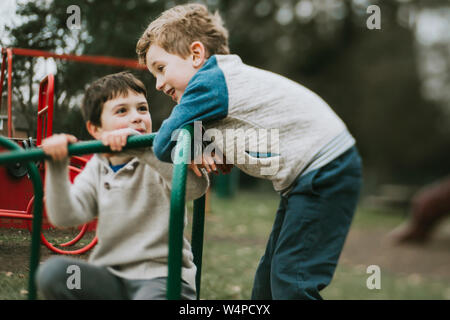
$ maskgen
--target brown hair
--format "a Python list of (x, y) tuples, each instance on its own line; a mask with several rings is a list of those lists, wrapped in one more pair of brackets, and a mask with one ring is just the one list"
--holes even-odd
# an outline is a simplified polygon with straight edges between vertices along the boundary
[(101, 127), (101, 115), (104, 103), (120, 95), (127, 96), (129, 90), (143, 95), (147, 98), (147, 92), (144, 84), (131, 73), (126, 71), (118, 73), (107, 75), (93, 82), (87, 89), (84, 96), (81, 108), (82, 114), (85, 121), (89, 121), (95, 125)]
[(223, 22), (218, 12), (214, 14), (210, 13), (205, 5), (196, 3), (179, 5), (165, 11), (155, 20), (151, 22), (137, 43), (136, 50), (140, 64), (146, 65), (146, 55), (149, 48), (152, 44), (157, 44), (169, 53), (178, 55), (185, 58), (190, 54), (190, 45), (195, 41), (199, 41), (204, 45), (209, 56), (216, 54), (229, 54), (228, 41), (228, 30), (223, 26)]

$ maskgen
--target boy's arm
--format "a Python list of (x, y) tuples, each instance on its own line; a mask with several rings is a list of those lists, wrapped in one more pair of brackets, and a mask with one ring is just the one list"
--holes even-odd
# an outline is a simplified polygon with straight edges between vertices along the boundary
[[(125, 153), (130, 155), (137, 156), (140, 160), (149, 165), (153, 168), (158, 171), (158, 172), (170, 189), (172, 189), (172, 185), (173, 169), (174, 168), (173, 164), (163, 162), (157, 159), (152, 149), (153, 148), (139, 148), (141, 149), (129, 150), (125, 151)], [(192, 170), (187, 170), (186, 189), (186, 201), (194, 200), (200, 197), (205, 194), (210, 184), (209, 175), (202, 169), (202, 174), (199, 178)]]
[(186, 197), (185, 201), (189, 201), (194, 200), (201, 197), (206, 193), (209, 187), (210, 183), (209, 177), (205, 170), (201, 170), (202, 174), (202, 177), (198, 177), (192, 170), (187, 170), (186, 191)]
[(93, 163), (89, 161), (83, 171), (77, 176), (73, 185), (69, 182), (68, 162), (68, 144), (76, 142), (77, 138), (71, 135), (65, 134), (56, 134), (43, 140), (41, 147), (46, 154), (50, 156), (52, 160), (46, 161), (45, 190), (46, 199), (45, 200), (47, 216), (52, 224), (62, 227), (71, 226), (76, 226), (89, 221), (93, 219), (97, 211), (96, 190), (92, 178), (94, 173), (91, 168)]
[(96, 217), (97, 213), (97, 196), (95, 185), (92, 178), (95, 173), (92, 169), (92, 161), (89, 161), (84, 169), (75, 179), (72, 185), (69, 180), (68, 159), (61, 161), (46, 161), (46, 166), (45, 187), (46, 197), (45, 202), (47, 215), (51, 223), (58, 227), (68, 227), (77, 226), (90, 221)]
[[(226, 117), (228, 113), (228, 90), (223, 73), (217, 65), (215, 57), (211, 57), (205, 66), (194, 75), (185, 91), (179, 104), (173, 110), (169, 118), (164, 121), (154, 140), (154, 151), (156, 156), (161, 160), (167, 162), (174, 162), (171, 158), (172, 149), (176, 144), (177, 133), (176, 130), (181, 128), (196, 121), (208, 122), (222, 119)], [(175, 131), (174, 138), (171, 137)]]

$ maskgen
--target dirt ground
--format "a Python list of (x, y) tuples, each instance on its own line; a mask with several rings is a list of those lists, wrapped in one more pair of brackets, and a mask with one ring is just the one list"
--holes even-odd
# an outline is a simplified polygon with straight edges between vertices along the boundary
[(400, 274), (414, 274), (439, 278), (444, 277), (450, 279), (450, 222), (439, 227), (433, 234), (432, 238), (427, 243), (419, 245), (398, 245), (392, 243), (387, 236), (386, 229), (374, 229), (366, 230), (353, 228), (349, 233), (346, 244), (342, 253), (340, 262), (346, 265), (378, 265), (381, 269)]
[[(9, 241), (0, 239), (0, 272), (28, 272), (30, 260), (30, 252), (31, 236), (27, 230), (0, 229), (0, 234), (4, 236), (1, 238), (10, 238), (19, 239), (21, 238), (25, 241)], [(44, 261), (51, 256), (55, 254), (41, 244), (40, 251), (41, 261)], [(89, 254), (84, 254), (77, 257), (87, 258)]]

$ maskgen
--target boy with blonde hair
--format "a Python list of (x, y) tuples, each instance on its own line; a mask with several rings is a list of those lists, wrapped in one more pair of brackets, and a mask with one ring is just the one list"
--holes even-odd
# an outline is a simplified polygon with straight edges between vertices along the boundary
[(189, 4), (174, 7), (164, 12), (149, 25), (138, 42), (136, 48), (139, 59), (156, 78), (156, 88), (168, 95), (177, 103), (169, 118), (164, 121), (154, 142), (155, 155), (161, 160), (170, 162), (177, 130), (200, 120), (207, 131), (216, 133), (214, 143), (229, 163), (233, 163), (244, 172), (253, 176), (271, 180), (275, 190), (280, 193), (281, 199), (267, 247), (256, 272), (252, 295), (252, 299), (321, 299), (319, 291), (326, 287), (331, 281), (354, 214), (362, 181), (361, 172), (361, 161), (353, 138), (342, 121), (320, 97), (303, 86), (279, 75), (244, 64), (238, 56), (229, 54), (228, 43), (228, 34), (219, 15), (210, 13), (206, 7), (200, 4)]

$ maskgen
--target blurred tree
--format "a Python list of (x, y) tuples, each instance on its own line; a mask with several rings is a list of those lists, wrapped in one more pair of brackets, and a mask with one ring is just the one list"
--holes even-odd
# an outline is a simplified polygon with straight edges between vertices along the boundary
[[(12, 42), (14, 46), (28, 47), (45, 50), (49, 50), (54, 48), (54, 43), (60, 41), (61, 36), (51, 34), (51, 25), (47, 26), (47, 22), (53, 22), (48, 13), (48, 7), (41, 3), (36, 3), (30, 2), (26, 5), (19, 4), (19, 10), (18, 14), (25, 18), (26, 22), (14, 28), (5, 27), (14, 40)], [(14, 102), (16, 102), (14, 112), (20, 112), (26, 120), (29, 130), (27, 134), (31, 136), (35, 131), (36, 126), (35, 119), (37, 107), (33, 100), (33, 92), (36, 89), (34, 85), (33, 72), (35, 70), (36, 60), (30, 57), (14, 57), (13, 58), (13, 90)]]
[[(67, 27), (66, 22), (70, 15), (65, 10), (75, 2), (69, 0), (51, 1), (39, 0), (39, 1), (18, 2), (17, 14), (24, 23), (13, 27), (7, 27), (11, 39), (11, 46), (52, 51), (58, 53), (67, 53), (110, 56), (129, 58), (136, 58), (135, 49), (136, 41), (145, 28), (148, 20), (152, 13), (157, 14), (164, 9), (161, 0), (159, 5), (141, 1), (128, 1), (125, 8), (122, 1), (85, 1), (76, 4), (81, 8), (81, 28), (72, 30)], [(95, 79), (107, 74), (122, 71), (122, 68), (79, 63), (71, 61), (55, 60), (56, 67), (54, 131), (59, 132), (63, 131), (72, 133), (82, 138), (89, 138), (83, 126), (70, 121), (73, 117), (67, 115), (79, 112), (79, 106), (81, 102), (81, 96), (86, 85)], [(18, 56), (13, 57), (14, 68), (13, 84), (15, 100), (19, 106), (15, 109), (25, 116), (29, 125), (29, 135), (35, 135), (37, 102), (37, 85), (40, 79), (32, 78), (36, 72), (37, 59)], [(153, 108), (156, 102), (153, 96), (154, 91), (150, 90), (150, 94), (152, 111), (158, 119), (162, 117), (157, 114), (169, 115), (167, 108)], [(146, 84), (153, 86), (153, 80), (147, 72), (133, 70)]]

